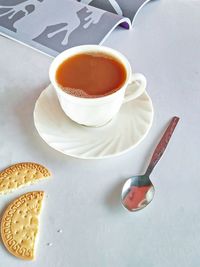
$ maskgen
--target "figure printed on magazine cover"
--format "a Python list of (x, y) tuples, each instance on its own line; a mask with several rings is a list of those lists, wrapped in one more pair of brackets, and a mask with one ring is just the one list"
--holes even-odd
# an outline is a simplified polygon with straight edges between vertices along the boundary
[[(106, 6), (106, 8), (107, 6), (106, 11), (108, 7), (108, 9), (112, 8), (114, 12), (115, 12), (119, 15), (123, 16), (123, 13), (121, 8), (116, 0), (104, 0)], [(95, 1), (97, 0), (78, 0), (78, 2), (81, 2), (85, 4), (90, 4), (94, 6), (98, 6), (98, 4), (99, 0)], [(103, 2), (102, 0), (100, 1), (101, 6), (105, 4), (103, 3), (101, 2)]]
[[(89, 28), (92, 24), (97, 24), (101, 18), (105, 11), (101, 11), (95, 12), (95, 9), (89, 6), (85, 6), (75, 5), (69, 2), (67, 4), (66, 8), (66, 12), (60, 13), (60, 15), (58, 16), (52, 12), (58, 4), (58, 2), (54, 1), (42, 0), (13, 0), (11, 1), (5, 1), (1, 4), (0, 9), (0, 26), (4, 21), (4, 26), (15, 32), (24, 30), (26, 27), (28, 32), (29, 30), (32, 36), (32, 40), (37, 41), (38, 38), (42, 43), (42, 39), (49, 39), (57, 35), (61, 34), (62, 36), (61, 45), (66, 46), (68, 43), (71, 34), (80, 26), (81, 26), (85, 29)], [(82, 21), (79, 16), (79, 12), (84, 9), (85, 13), (84, 20)], [(59, 0), (60, 5), (66, 5), (66, 0)], [(50, 15), (45, 17), (45, 19), (41, 19), (46, 12), (47, 15), (50, 11)], [(37, 27), (32, 26), (37, 23)], [(68, 14), (70, 11), (70, 15)], [(5, 21), (5, 17), (7, 18)], [(40, 23), (36, 22), (40, 21)]]

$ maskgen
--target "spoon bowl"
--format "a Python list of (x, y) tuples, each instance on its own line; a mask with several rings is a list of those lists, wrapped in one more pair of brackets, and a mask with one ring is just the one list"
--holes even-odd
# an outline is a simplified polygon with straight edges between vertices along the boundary
[(134, 176), (128, 179), (125, 183), (122, 190), (121, 199), (123, 205), (127, 210), (132, 211), (136, 211), (142, 209), (148, 205), (153, 199), (155, 191), (155, 189), (153, 185), (148, 176), (144, 175), (140, 175), (142, 176)]

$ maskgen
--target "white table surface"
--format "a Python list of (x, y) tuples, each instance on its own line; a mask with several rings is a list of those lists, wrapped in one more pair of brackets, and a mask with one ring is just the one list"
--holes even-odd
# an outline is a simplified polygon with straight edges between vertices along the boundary
[[(198, 267), (200, 262), (200, 203), (199, 199), (200, 185), (200, 166), (199, 162), (200, 138), (200, 2), (196, 0), (159, 0), (145, 6), (135, 21), (135, 28), (131, 31), (116, 29), (104, 44), (122, 52), (128, 57), (135, 71), (144, 73), (148, 80), (148, 91), (155, 107), (155, 116), (152, 128), (145, 140), (135, 149), (119, 157), (103, 160), (79, 160), (63, 155), (49, 147), (39, 137), (34, 127), (32, 114), (35, 102), (41, 92), (48, 84), (48, 68), (52, 59), (16, 42), (0, 37), (0, 169), (21, 161), (34, 161), (49, 167), (53, 174), (52, 179), (14, 192), (5, 196), (0, 196), (0, 213), (9, 202), (24, 192), (40, 189), (45, 191), (47, 195), (41, 217), (40, 234), (36, 261), (28, 263), (11, 256), (0, 242), (0, 266), (19, 267), (130, 267)], [(122, 185), (126, 178), (134, 174), (143, 173), (157, 141), (173, 114), (180, 116), (181, 120), (166, 152), (151, 177), (157, 191), (154, 200), (146, 209), (137, 213), (129, 213), (120, 206), (120, 193)], [(63, 233), (57, 233), (60, 228)], [(49, 241), (53, 246), (48, 246)]]

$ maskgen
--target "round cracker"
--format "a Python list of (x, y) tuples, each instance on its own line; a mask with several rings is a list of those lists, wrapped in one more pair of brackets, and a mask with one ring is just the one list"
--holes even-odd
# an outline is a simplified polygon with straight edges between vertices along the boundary
[(51, 175), (48, 169), (41, 165), (36, 163), (29, 162), (25, 162), (23, 163), (19, 163), (11, 166), (0, 172), (0, 194), (5, 194), (10, 192), (16, 189), (30, 184), (35, 183), (40, 180), (48, 177)]
[(16, 199), (8, 206), (3, 215), (1, 222), (1, 234), (3, 242), (8, 251), (15, 256), (22, 259), (27, 260), (33, 260), (35, 256), (35, 248), (37, 233), (38, 235), (39, 218), (44, 192), (42, 191), (33, 191), (35, 192), (30, 192), (23, 195)]

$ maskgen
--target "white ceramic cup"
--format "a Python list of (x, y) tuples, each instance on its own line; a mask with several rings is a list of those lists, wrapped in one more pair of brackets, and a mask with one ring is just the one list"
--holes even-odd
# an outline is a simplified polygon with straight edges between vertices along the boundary
[[(49, 74), (50, 80), (55, 90), (59, 100), (61, 106), (66, 115), (76, 122), (83, 125), (96, 127), (101, 126), (105, 124), (111, 120), (118, 112), (122, 104), (132, 100), (140, 96), (144, 91), (146, 87), (146, 78), (142, 74), (136, 73), (133, 74), (130, 64), (124, 55), (117, 51), (113, 49), (107, 47), (96, 45), (83, 45), (68, 49), (57, 56), (53, 61), (50, 67)], [(120, 89), (113, 93), (105, 96), (94, 98), (83, 98), (71, 95), (63, 91), (59, 85), (56, 80), (56, 72), (60, 64), (65, 60), (75, 55), (82, 53), (86, 53), (88, 52), (97, 52), (104, 53), (113, 57), (120, 61), (124, 66), (126, 70), (126, 79), (123, 85)]]

